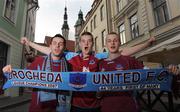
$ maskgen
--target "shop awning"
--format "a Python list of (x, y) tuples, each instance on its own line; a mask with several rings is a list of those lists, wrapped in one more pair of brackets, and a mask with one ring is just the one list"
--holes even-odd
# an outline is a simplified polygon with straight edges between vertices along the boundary
[(174, 37), (164, 41), (156, 45), (146, 49), (136, 54), (135, 55), (136, 58), (140, 59), (145, 58), (149, 61), (154, 62), (166, 63), (170, 63), (175, 64), (180, 63), (180, 34), (175, 36)]

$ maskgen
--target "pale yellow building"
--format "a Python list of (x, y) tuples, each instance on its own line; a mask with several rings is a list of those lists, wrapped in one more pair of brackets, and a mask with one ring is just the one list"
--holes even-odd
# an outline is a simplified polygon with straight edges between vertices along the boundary
[(94, 50), (97, 52), (101, 52), (106, 51), (105, 48), (105, 41), (104, 43), (105, 37), (108, 31), (107, 18), (107, 1), (105, 0), (94, 0), (93, 5), (92, 3), (92, 8), (88, 13), (85, 18), (86, 19), (85, 22), (80, 31), (80, 34), (82, 34), (82, 32), (87, 31), (92, 33), (94, 37)]
[[(147, 40), (151, 36), (153, 36), (157, 39), (153, 45), (134, 55), (135, 57), (144, 62), (145, 68), (149, 68), (166, 67), (170, 64), (175, 64), (180, 65), (180, 9), (180, 0), (111, 0), (110, 4), (111, 6), (111, 10), (112, 26), (112, 31), (115, 31), (120, 34), (121, 42), (121, 47), (126, 47), (133, 46), (137, 44), (142, 43)], [(156, 110), (164, 111), (179, 111), (180, 109), (178, 105), (179, 100), (173, 100), (172, 93), (165, 93), (161, 99), (164, 103), (168, 103), (169, 107), (168, 109), (162, 108), (163, 110), (156, 108)], [(151, 102), (153, 97), (149, 91), (149, 96), (151, 96)], [(157, 96), (153, 99), (157, 98), (157, 102), (159, 100)], [(159, 92), (156, 91), (156, 94), (159, 94)], [(149, 108), (154, 109), (154, 106)], [(144, 95), (147, 96), (148, 92)], [(168, 95), (168, 98), (164, 98)]]
[[(180, 66), (180, 10), (179, 5), (180, 7), (180, 0), (94, 0), (92, 8), (86, 16), (85, 23), (80, 32), (89, 31), (94, 35), (95, 44), (95, 48), (96, 52), (100, 52), (105, 51), (104, 43), (105, 35), (110, 32), (117, 32), (120, 36), (121, 43), (121, 47), (128, 47), (136, 45), (145, 42), (149, 37), (153, 36), (157, 39), (151, 46), (138, 53), (134, 55), (138, 59), (143, 61), (146, 68), (150, 68), (165, 67), (170, 64), (176, 64)], [(104, 20), (101, 21), (101, 8), (104, 12)], [(168, 103), (172, 101), (172, 96), (168, 96)], [(166, 111), (173, 111), (170, 109), (176, 108), (173, 107)], [(178, 109), (177, 105), (176, 111)], [(167, 94), (170, 95), (172, 94)], [(165, 111), (167, 110), (162, 110)]]
[[(110, 4), (111, 4), (112, 31), (117, 31), (120, 35), (122, 47), (129, 46), (133, 46), (137, 44), (141, 43), (148, 39), (150, 36), (154, 36), (156, 38), (156, 42), (150, 47), (135, 55), (137, 57), (142, 60), (146, 62), (155, 62), (159, 63), (163, 66), (167, 66), (169, 64), (178, 64), (180, 63), (180, 59), (178, 58), (180, 55), (180, 47), (179, 49), (180, 43), (180, 8), (178, 8), (180, 4), (180, 0), (112, 0)], [(173, 52), (176, 51), (178, 52)]]
[[(107, 51), (105, 47), (105, 42), (104, 42), (106, 34), (113, 31), (119, 33), (121, 40), (121, 47), (128, 47), (136, 45), (144, 42), (151, 36), (155, 36), (156, 42), (150, 47), (134, 55), (144, 62), (154, 62), (153, 65), (158, 65), (165, 66), (171, 63), (175, 64), (179, 64), (180, 60), (178, 57), (180, 54), (178, 51), (175, 56), (173, 50), (179, 51), (180, 31), (180, 8), (177, 7), (180, 6), (180, 0), (94, 0), (92, 5), (92, 9), (88, 13), (85, 18), (85, 22), (80, 31), (80, 34), (85, 31), (91, 32), (94, 36), (94, 42), (95, 40), (94, 49), (96, 52), (100, 52)], [(159, 63), (155, 64), (154, 63)]]

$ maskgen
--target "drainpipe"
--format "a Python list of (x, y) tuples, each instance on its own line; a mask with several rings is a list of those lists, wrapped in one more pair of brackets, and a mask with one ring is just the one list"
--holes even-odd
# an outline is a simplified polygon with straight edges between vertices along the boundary
[(28, 22), (27, 18), (28, 20), (28, 15), (30, 11), (34, 8), (35, 8), (35, 11), (39, 9), (38, 2), (38, 0), (32, 0), (32, 2), (33, 6), (29, 8), (26, 12), (26, 18), (25, 25), (25, 29), (24, 36), (26, 36), (27, 28), (27, 20)]
[[(34, 11), (38, 10), (39, 9), (38, 0), (30, 0), (33, 2), (28, 2), (29, 5), (30, 3), (33, 4), (32, 7), (29, 8), (26, 12), (26, 18), (25, 25), (24, 38), (26, 36), (27, 28), (27, 24), (29, 12), (33, 9), (34, 9)], [(23, 63), (24, 59), (24, 53), (25, 49), (28, 49), (29, 52), (29, 46), (28, 48), (24, 45), (23, 44), (22, 53), (21, 66), (22, 69), (24, 66), (24, 61)]]

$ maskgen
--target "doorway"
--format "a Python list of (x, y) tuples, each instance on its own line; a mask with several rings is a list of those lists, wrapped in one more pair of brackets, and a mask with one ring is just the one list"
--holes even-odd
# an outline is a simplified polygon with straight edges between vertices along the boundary
[(2, 68), (6, 65), (7, 59), (7, 57), (8, 45), (0, 41), (0, 95), (3, 94), (4, 94), (4, 92), (2, 88), (4, 84), (5, 80), (4, 76), (3, 75)]

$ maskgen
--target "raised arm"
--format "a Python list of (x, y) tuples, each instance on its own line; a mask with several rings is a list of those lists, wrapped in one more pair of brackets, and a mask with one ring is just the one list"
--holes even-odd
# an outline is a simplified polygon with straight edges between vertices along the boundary
[(177, 76), (180, 75), (180, 71), (177, 65), (169, 65), (167, 68), (170, 73), (172, 73), (172, 74)]
[(134, 54), (146, 48), (151, 45), (151, 43), (155, 41), (155, 38), (154, 37), (150, 37), (145, 43), (141, 44), (131, 47), (127, 48), (123, 48), (121, 54), (124, 55), (129, 56)]
[(5, 73), (11, 73), (12, 71), (12, 66), (11, 65), (7, 65), (5, 66), (4, 66), (2, 70), (4, 74)]
[(22, 43), (20, 44), (25, 44), (23, 45), (29, 46), (39, 51), (40, 52), (44, 53), (45, 54), (49, 54), (51, 51), (49, 47), (42, 46), (30, 41), (25, 37), (22, 37), (20, 42)]

